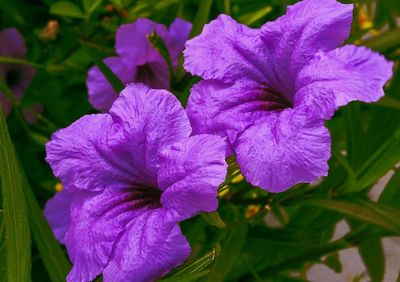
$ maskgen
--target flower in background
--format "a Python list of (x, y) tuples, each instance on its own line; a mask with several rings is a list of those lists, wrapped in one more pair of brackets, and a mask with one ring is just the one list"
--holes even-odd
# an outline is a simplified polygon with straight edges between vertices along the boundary
[[(25, 91), (29, 85), (36, 71), (32, 66), (19, 64), (5, 63), (0, 63), (0, 76), (6, 83), (12, 92), (16, 100), (19, 101), (22, 97)], [(23, 37), (16, 28), (6, 28), (0, 32), (0, 56), (23, 59), (27, 52)], [(11, 110), (12, 104), (0, 90), (0, 99), (5, 115), (7, 116)], [(29, 113), (25, 115), (29, 118)], [(39, 109), (37, 106), (35, 110)]]
[(382, 87), (391, 76), (393, 64), (380, 55), (366, 48), (349, 45), (341, 46), (349, 35), (352, 19), (353, 6), (342, 4), (333, 0), (306, 0), (288, 7), (287, 13), (273, 22), (267, 23), (259, 29), (252, 29), (238, 23), (228, 16), (222, 15), (204, 27), (202, 34), (186, 43), (184, 68), (188, 71), (205, 79), (192, 88), (187, 108), (194, 134), (211, 133), (226, 137), (230, 144), (229, 153), (234, 152), (243, 174), (250, 183), (272, 192), (281, 192), (299, 182), (310, 182), (328, 173), (327, 161), (330, 157), (330, 135), (323, 121), (331, 118), (337, 108), (355, 100), (370, 102), (376, 101), (384, 95)]
[[(191, 28), (191, 23), (178, 18), (171, 25), (168, 31), (165, 26), (144, 18), (140, 18), (133, 23), (121, 25), (117, 32), (115, 49), (118, 56), (106, 58), (104, 62), (120, 79), (124, 84), (135, 82), (143, 83), (153, 88), (162, 89), (169, 89), (170, 76), (167, 63), (161, 55), (151, 44), (147, 36), (154, 32), (163, 39), (170, 55), (173, 67), (177, 67), (179, 57), (184, 48), (184, 45), (189, 35)], [(87, 84), (89, 100), (93, 107), (99, 110), (107, 111), (111, 106), (118, 95), (98, 68), (94, 66), (88, 72)]]
[(226, 145), (221, 137), (210, 135), (191, 136), (190, 122), (184, 110), (176, 98), (166, 90), (153, 90), (143, 84), (130, 84), (121, 93), (112, 106), (109, 114), (97, 114), (84, 116), (70, 126), (55, 133), (46, 147), (47, 159), (55, 175), (61, 179), (64, 189), (46, 204), (45, 214), (57, 238), (66, 245), (73, 266), (67, 281), (90, 281), (102, 273), (105, 281), (152, 281), (182, 263), (189, 256), (190, 248), (177, 223), (198, 213), (215, 211), (217, 207), (217, 186), (224, 181), (227, 169), (224, 150)]

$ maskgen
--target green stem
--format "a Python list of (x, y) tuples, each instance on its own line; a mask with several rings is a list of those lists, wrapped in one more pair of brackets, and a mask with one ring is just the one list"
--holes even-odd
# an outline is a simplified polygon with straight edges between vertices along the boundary
[(0, 56), (0, 63), (21, 64), (19, 65), (28, 65), (32, 66), (36, 68), (44, 68), (44, 66), (24, 59), (22, 59), (11, 57)]

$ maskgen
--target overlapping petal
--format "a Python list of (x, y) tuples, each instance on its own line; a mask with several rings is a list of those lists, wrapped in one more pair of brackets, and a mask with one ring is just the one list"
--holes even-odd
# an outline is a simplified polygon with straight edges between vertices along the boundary
[(55, 236), (60, 243), (64, 243), (64, 238), (67, 231), (69, 227), (71, 220), (70, 212), (72, 203), (77, 196), (79, 192), (77, 191), (70, 191), (62, 190), (64, 191), (57, 192), (46, 204), (44, 211), (45, 216), (51, 227)]
[(297, 92), (295, 100), (299, 106), (306, 104), (310, 108), (312, 108), (317, 115), (321, 115), (325, 118), (331, 117), (337, 108), (355, 100), (367, 102), (374, 102), (380, 99), (384, 95), (383, 86), (392, 75), (393, 62), (388, 62), (383, 56), (364, 47), (359, 47), (351, 45), (347, 45), (328, 52), (319, 52), (314, 58), (300, 73), (296, 83)]
[[(208, 133), (219, 135), (224, 137), (229, 135), (229, 131), (234, 132), (240, 132), (250, 125), (254, 124), (257, 120), (270, 114), (266, 109), (274, 107), (274, 102), (267, 99), (267, 95), (264, 90), (265, 86), (257, 82), (246, 80), (239, 80), (234, 83), (224, 83), (217, 80), (204, 80), (192, 87), (187, 106), (188, 115), (190, 119), (194, 134)], [(233, 139), (228, 141), (234, 142)]]
[(270, 116), (244, 131), (237, 140), (236, 148), (237, 160), (243, 174), (249, 182), (255, 186), (259, 186), (271, 192), (282, 192), (297, 183), (304, 182), (310, 182), (319, 177), (327, 175), (328, 170), (328, 166), (327, 162), (330, 157), (330, 137), (329, 132), (320, 118), (316, 118), (308, 113), (289, 109)]
[(184, 48), (185, 43), (189, 36), (192, 27), (191, 23), (177, 17), (171, 24), (169, 28), (169, 38), (166, 44), (168, 47), (171, 59), (175, 66), (177, 65), (178, 58), (182, 52)]
[(190, 247), (186, 239), (181, 233), (179, 226), (171, 219), (169, 214), (165, 210), (159, 209), (154, 210), (149, 210), (131, 221), (122, 235), (115, 244), (112, 257), (104, 270), (103, 275), (105, 281), (135, 281), (142, 282), (155, 280), (183, 262), (188, 258), (190, 251)]
[[(118, 95), (113, 88), (106, 78), (102, 73), (97, 66), (94, 66), (89, 69), (86, 83), (88, 89), (89, 101), (93, 106), (95, 108), (99, 110), (105, 111), (109, 110), (109, 109), (118, 96)], [(134, 81), (136, 74), (136, 68), (130, 64), (126, 64), (118, 57), (109, 57), (104, 60), (104, 62), (114, 73), (121, 81), (125, 85), (130, 82)]]
[(342, 4), (334, 0), (304, 0), (292, 6), (289, 6), (286, 14), (274, 21), (266, 23), (261, 29), (262, 37), (265, 47), (270, 54), (268, 64), (268, 69), (271, 74), (268, 82), (283, 94), (288, 97), (294, 94), (294, 85), (298, 72), (306, 65), (316, 52), (321, 51), (329, 51), (341, 45), (348, 36), (350, 31), (352, 18), (353, 5)]
[(134, 23), (121, 25), (118, 29), (116, 36), (116, 43), (115, 48), (117, 53), (127, 65), (141, 65), (156, 60), (162, 60), (162, 58), (158, 51), (153, 48), (147, 37), (149, 35), (153, 32), (156, 32), (165, 42), (168, 38), (168, 32), (165, 26), (144, 18), (139, 18)]
[(226, 176), (227, 165), (225, 161), (225, 141), (220, 137), (212, 135), (197, 135), (174, 144), (162, 152), (160, 168), (158, 172), (158, 183), (160, 188), (164, 191), (161, 198), (161, 202), (164, 208), (172, 209), (180, 220), (187, 219), (200, 212), (208, 212), (215, 211), (218, 205), (217, 196), (217, 188), (224, 180)]
[[(120, 238), (121, 233), (125, 232), (127, 225), (132, 222), (137, 222), (146, 219), (151, 210), (158, 208), (157, 203), (151, 204), (143, 204), (142, 200), (136, 198), (135, 190), (131, 188), (127, 189), (107, 189), (100, 193), (90, 192), (77, 196), (71, 207), (71, 222), (65, 237), (65, 242), (70, 257), (73, 263), (73, 267), (68, 277), (68, 281), (90, 281), (103, 271), (104, 268), (111, 258), (114, 245)], [(140, 250), (140, 246), (138, 244), (135, 249)]]
[(238, 23), (230, 17), (225, 15), (220, 15), (217, 19), (204, 26), (203, 32), (198, 36), (188, 41), (184, 53), (185, 60), (184, 65), (186, 70), (205, 79), (217, 79), (227, 83), (232, 83), (238, 79), (245, 77), (258, 81), (262, 81), (267, 69), (268, 59), (264, 51), (265, 49), (259, 35), (259, 31)]
[(122, 92), (110, 110), (113, 119), (122, 128), (113, 133), (116, 143), (120, 137), (133, 152), (129, 157), (135, 159), (139, 155), (143, 155), (140, 159), (142, 162), (136, 164), (140, 166), (146, 165), (149, 170), (156, 171), (158, 164), (158, 151), (164, 146), (169, 145), (188, 137), (191, 133), (190, 123), (184, 110), (178, 100), (169, 92), (165, 90), (154, 90), (143, 84), (129, 84)]

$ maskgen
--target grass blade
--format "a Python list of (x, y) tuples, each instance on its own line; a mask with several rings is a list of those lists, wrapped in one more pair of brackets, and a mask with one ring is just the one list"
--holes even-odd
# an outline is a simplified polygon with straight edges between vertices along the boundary
[[(30, 280), (31, 261), (31, 242), (26, 203), (23, 188), (23, 177), (19, 167), (14, 149), (8, 130), (4, 114), (0, 104), (0, 167), (1, 183), (3, 200), (4, 220), (6, 240), (7, 264), (7, 275), (5, 280), (12, 282), (21, 282)], [(0, 80), (0, 89), (4, 92), (10, 91), (2, 80)]]

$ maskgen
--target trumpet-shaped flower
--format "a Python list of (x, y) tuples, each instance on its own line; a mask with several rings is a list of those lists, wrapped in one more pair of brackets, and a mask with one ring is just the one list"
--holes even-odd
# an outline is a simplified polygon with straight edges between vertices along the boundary
[(190, 248), (177, 223), (198, 213), (215, 211), (217, 207), (217, 186), (224, 181), (227, 168), (224, 151), (225, 143), (221, 137), (207, 134), (192, 136), (190, 122), (178, 100), (166, 90), (153, 90), (142, 84), (130, 84), (121, 93), (112, 106), (109, 114), (97, 114), (84, 116), (70, 126), (55, 133), (46, 147), (47, 159), (55, 175), (60, 178), (65, 189), (47, 203), (45, 214), (58, 240), (66, 245), (73, 267), (68, 276), (67, 281), (90, 281), (102, 273), (105, 281), (152, 281), (182, 263), (189, 256)]
[(323, 122), (331, 118), (337, 108), (355, 100), (370, 102), (376, 101), (384, 95), (383, 86), (392, 75), (392, 63), (387, 61), (384, 57), (366, 48), (343, 44), (349, 34), (352, 20), (353, 6), (340, 3), (334, 0), (306, 0), (288, 7), (286, 15), (264, 25), (259, 29), (252, 29), (239, 23), (223, 14), (206, 26), (200, 35), (187, 42), (184, 53), (186, 70), (205, 79), (192, 88), (187, 108), (194, 134), (211, 133), (226, 137), (229, 142), (228, 154), (234, 151), (243, 174), (250, 183), (272, 192), (281, 192), (299, 182), (311, 182), (321, 176), (327, 175), (328, 169), (327, 161), (330, 157), (330, 135)]
[[(154, 32), (163, 39), (168, 50), (173, 66), (177, 67), (179, 57), (184, 48), (184, 45), (191, 29), (191, 23), (178, 18), (171, 25), (168, 31), (165, 26), (144, 18), (140, 18), (133, 23), (121, 25), (117, 30), (115, 49), (118, 56), (105, 58), (104, 62), (120, 79), (125, 84), (135, 82), (143, 83), (153, 88), (162, 89), (169, 89), (170, 77), (168, 67), (164, 59), (161, 55), (151, 44), (147, 36)], [(111, 106), (118, 95), (98, 68), (95, 66), (88, 71), (87, 85), (89, 96), (89, 100), (93, 107), (99, 110), (107, 111)]]

